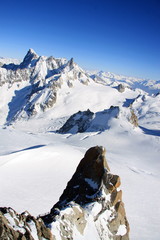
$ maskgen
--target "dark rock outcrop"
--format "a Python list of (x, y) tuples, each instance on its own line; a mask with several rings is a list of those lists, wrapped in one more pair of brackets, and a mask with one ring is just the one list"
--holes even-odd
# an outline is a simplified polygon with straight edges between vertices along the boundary
[[(28, 213), (17, 214), (12, 208), (0, 208), (0, 239), (5, 240), (9, 239), (13, 240), (18, 239), (24, 240), (45, 239), (51, 240), (84, 239), (93, 238), (103, 240), (129, 240), (129, 225), (127, 220), (123, 202), (122, 201), (122, 192), (119, 188), (120, 184), (120, 180), (119, 176), (111, 174), (105, 156), (106, 150), (102, 147), (97, 146), (89, 149), (79, 164), (74, 174), (60, 198), (58, 202), (54, 205), (49, 214), (41, 216), (36, 219)], [(94, 231), (94, 236), (92, 235), (92, 231)]]
[(125, 90), (125, 86), (123, 84), (119, 84), (117, 88), (117, 90), (121, 93), (123, 93)]
[(79, 133), (86, 132), (103, 131), (107, 129), (109, 129), (109, 121), (113, 118), (117, 118), (119, 114), (119, 107), (115, 106), (111, 106), (110, 109), (106, 109), (100, 112), (92, 113), (89, 109), (86, 111), (80, 111), (72, 115), (66, 122), (59, 130), (56, 131), (59, 133), (70, 133), (75, 134), (79, 132)]
[(57, 132), (60, 133), (75, 133), (79, 132), (81, 133), (86, 131), (89, 127), (94, 115), (95, 114), (88, 109), (87, 111), (80, 111), (72, 115), (66, 122)]

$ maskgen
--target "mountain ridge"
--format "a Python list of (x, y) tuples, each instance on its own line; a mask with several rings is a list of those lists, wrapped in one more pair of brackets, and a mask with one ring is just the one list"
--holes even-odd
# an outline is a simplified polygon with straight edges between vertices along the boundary
[[(19, 116), (25, 114), (29, 117), (35, 115), (37, 111), (45, 111), (46, 108), (51, 108), (56, 101), (58, 88), (62, 88), (61, 87), (65, 80), (69, 88), (74, 85), (75, 78), (83, 84), (88, 84), (89, 80), (91, 80), (87, 74), (74, 63), (72, 58), (68, 61), (64, 59), (56, 59), (52, 57), (46, 58), (48, 57), (38, 56), (31, 48), (27, 53), (20, 65), (9, 64), (9, 65), (4, 64), (0, 70), (0, 86), (7, 84), (9, 88), (16, 87), (16, 92), (19, 96), (19, 92), (22, 92), (22, 95), (26, 94), (24, 104), (19, 105), (14, 115), (13, 113), (7, 120), (8, 124), (9, 123), (15, 120)], [(27, 85), (20, 89), (20, 84)], [(15, 99), (16, 96), (12, 98)]]
[[(94, 113), (111, 107), (112, 105), (120, 107), (122, 112), (127, 112), (123, 107), (127, 98), (128, 100), (130, 95), (134, 102), (139, 95), (143, 100), (148, 98), (152, 99), (156, 96), (155, 100), (158, 101), (159, 83), (155, 84), (154, 80), (147, 84), (146, 81), (129, 77), (129, 78), (120, 75), (116, 75), (111, 73), (99, 72), (93, 75), (86, 72), (76, 64), (72, 57), (69, 61), (64, 58), (59, 58), (40, 56), (32, 49), (29, 49), (25, 57), (19, 65), (12, 63), (4, 65), (0, 67), (0, 80), (1, 92), (2, 92), (0, 108), (3, 113), (0, 120), (0, 124), (11, 125), (9, 124), (14, 124), (19, 121), (21, 122), (39, 118), (39, 117), (46, 116), (50, 114), (55, 117), (57, 113), (55, 114), (57, 107), (62, 108), (62, 104), (71, 103), (68, 107), (70, 109), (65, 117), (67, 118), (79, 111), (87, 111), (88, 108)], [(121, 100), (117, 102), (114, 99), (108, 106), (104, 104), (102, 109), (95, 109), (96, 104), (98, 106), (101, 96), (97, 96), (96, 89), (101, 92), (101, 86), (104, 87), (103, 91), (110, 95), (112, 91), (114, 97)], [(79, 105), (72, 111), (72, 106), (71, 101), (75, 101), (79, 101)], [(139, 115), (139, 109), (135, 108), (136, 104), (132, 104), (132, 110)], [(83, 100), (83, 92), (88, 93), (88, 99)], [(105, 102), (105, 95), (101, 95), (104, 96), (100, 102)], [(118, 90), (121, 95), (117, 95), (116, 90)], [(90, 109), (90, 102), (94, 106)], [(142, 100), (140, 108), (144, 105)], [(54, 121), (61, 121), (60, 118), (56, 120)], [(77, 96), (73, 96), (75, 91)], [(125, 113), (123, 114), (130, 115), (130, 113)], [(152, 94), (156, 91), (156, 95)], [(84, 100), (85, 104), (81, 104)], [(155, 89), (152, 89), (153, 84)], [(78, 93), (79, 90), (82, 94)]]

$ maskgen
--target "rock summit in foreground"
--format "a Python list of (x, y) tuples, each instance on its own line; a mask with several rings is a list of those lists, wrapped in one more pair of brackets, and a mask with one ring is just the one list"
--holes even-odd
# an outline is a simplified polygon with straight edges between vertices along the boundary
[(111, 174), (105, 158), (105, 148), (97, 146), (89, 149), (86, 153), (84, 157), (80, 162), (74, 174), (60, 198), (58, 202), (54, 205), (49, 214), (36, 218), (27, 213), (17, 214), (12, 208), (0, 208), (0, 239), (4, 240), (9, 239), (21, 239), (25, 240), (40, 239), (58, 239), (63, 240), (72, 239), (76, 240), (80, 239), (87, 240), (85, 239), (118, 240), (129, 240), (129, 225), (127, 220), (123, 202), (122, 201), (122, 192), (119, 188), (120, 184), (120, 180), (119, 176)]

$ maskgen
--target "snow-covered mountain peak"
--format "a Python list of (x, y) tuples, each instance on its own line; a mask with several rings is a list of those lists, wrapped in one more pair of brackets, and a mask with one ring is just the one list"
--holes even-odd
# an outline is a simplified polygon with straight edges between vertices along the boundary
[(31, 48), (28, 50), (28, 53), (33, 54), (38, 56), (36, 52)]
[(37, 58), (40, 56), (31, 48), (30, 48), (24, 58), (24, 59), (28, 57)]
[[(11, 93), (9, 101), (11, 103), (9, 106), (9, 111), (7, 119), (7, 123), (13, 122), (15, 119), (26, 118), (30, 117), (46, 110), (53, 107), (57, 101), (58, 93), (60, 89), (67, 88), (72, 88), (76, 85), (80, 83), (86, 85), (91, 81), (93, 81), (86, 72), (81, 69), (73, 60), (73, 57), (68, 61), (63, 58), (56, 58), (52, 57), (38, 56), (33, 49), (29, 49), (27, 53), (22, 62), (18, 65), (13, 64), (3, 65), (0, 69), (0, 86), (6, 85), (7, 88), (9, 88)], [(23, 95), (23, 100), (18, 98)]]
[(36, 61), (39, 57), (33, 49), (29, 49), (26, 55), (23, 60), (23, 61), (20, 65), (21, 68), (25, 68), (34, 66), (34, 65)]

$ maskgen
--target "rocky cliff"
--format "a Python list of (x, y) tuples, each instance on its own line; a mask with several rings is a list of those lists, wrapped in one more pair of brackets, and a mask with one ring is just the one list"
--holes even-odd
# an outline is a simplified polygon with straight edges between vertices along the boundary
[(53, 207), (49, 213), (45, 215), (41, 215), (41, 217), (35, 218), (28, 213), (17, 214), (12, 208), (0, 208), (0, 239), (5, 240), (9, 239), (16, 240), (14, 239), (31, 240), (36, 239), (63, 240), (72, 239), (76, 240), (80, 239), (84, 240), (88, 239), (115, 240), (129, 240), (129, 225), (126, 216), (124, 205), (122, 201), (122, 192), (120, 189), (120, 179), (118, 175), (111, 174), (105, 156), (106, 150), (102, 147), (97, 146), (89, 149), (86, 153), (84, 157), (80, 162), (72, 178), (68, 183), (66, 188), (57, 203)]

